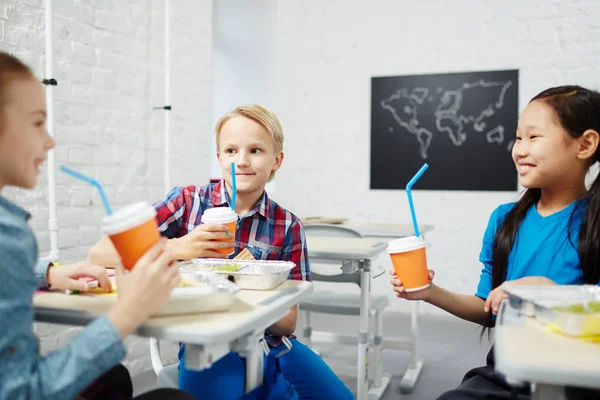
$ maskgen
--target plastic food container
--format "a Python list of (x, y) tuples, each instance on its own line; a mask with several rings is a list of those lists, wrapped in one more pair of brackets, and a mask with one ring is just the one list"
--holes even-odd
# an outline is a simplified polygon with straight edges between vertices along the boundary
[(188, 272), (210, 271), (218, 274), (235, 283), (240, 289), (261, 290), (269, 290), (274, 288), (286, 281), (291, 270), (296, 265), (292, 262), (284, 261), (254, 260), (235, 260), (213, 259), (205, 259), (198, 258), (181, 263), (181, 270)]
[(215, 273), (208, 271), (199, 271), (191, 273), (180, 268), (180, 272), (182, 279), (182, 284), (174, 289), (168, 301), (164, 303), (154, 315), (168, 315), (192, 313), (199, 313), (219, 311), (224, 311), (229, 309), (235, 300), (235, 297), (239, 289), (235, 284)]
[(565, 333), (572, 336), (595, 335), (600, 335), (600, 287), (589, 285), (535, 286), (509, 286), (504, 289), (507, 294), (511, 307), (521, 310), (524, 315), (535, 318), (544, 324), (555, 324)]

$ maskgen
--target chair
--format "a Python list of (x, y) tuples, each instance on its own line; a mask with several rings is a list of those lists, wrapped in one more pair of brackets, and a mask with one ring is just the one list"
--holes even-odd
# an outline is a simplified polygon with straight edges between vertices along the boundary
[(175, 364), (164, 366), (161, 358), (159, 342), (157, 338), (149, 338), (151, 362), (153, 369), (157, 376), (157, 382), (159, 387), (174, 388), (178, 388), (178, 364)]
[[(299, 309), (304, 312), (306, 326), (303, 332), (303, 338), (307, 346), (313, 348), (313, 338), (317, 337), (317, 341), (341, 344), (356, 345), (358, 337), (354, 336), (322, 331), (314, 331), (312, 326), (310, 317), (312, 312), (330, 314), (359, 316), (361, 303), (360, 294), (343, 294), (332, 292), (320, 291), (316, 290), (307, 300), (299, 302)], [(383, 312), (390, 302), (387, 295), (371, 295), (369, 315), (374, 317), (375, 325), (374, 334), (370, 339), (370, 344), (374, 346), (376, 371), (382, 371), (377, 366), (377, 362), (381, 363), (380, 356), (380, 347), (383, 342), (382, 332), (383, 326)], [(360, 233), (352, 229), (338, 225), (320, 224), (310, 224), (304, 226), (306, 235), (336, 237), (363, 238)], [(357, 271), (351, 274), (324, 275), (311, 271), (312, 280), (317, 281), (337, 283), (354, 283), (360, 287), (360, 277), (361, 271)], [(336, 368), (340, 371), (354, 373), (356, 372), (356, 366)], [(376, 372), (374, 386), (381, 386), (381, 374)]]

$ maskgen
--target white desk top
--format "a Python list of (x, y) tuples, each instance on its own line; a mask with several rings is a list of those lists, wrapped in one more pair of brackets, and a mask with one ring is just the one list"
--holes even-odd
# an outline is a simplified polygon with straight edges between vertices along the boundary
[[(495, 353), (496, 369), (505, 375), (508, 381), (529, 382), (565, 386), (565, 385), (595, 388), (600, 388), (600, 345), (551, 333), (545, 331), (542, 325), (533, 319), (522, 317), (522, 325), (504, 325), (499, 316), (499, 324), (495, 329)], [(510, 313), (515, 311), (506, 309), (506, 313)]]
[[(243, 290), (239, 292), (233, 305), (228, 311), (220, 312), (154, 317), (145, 322), (135, 333), (139, 335), (189, 343), (204, 344), (228, 342), (239, 338), (261, 326), (268, 327), (286, 315), (291, 306), (298, 303), (300, 299), (312, 292), (312, 283), (288, 280), (274, 290), (266, 291), (257, 291)], [(94, 318), (106, 312), (117, 300), (114, 296), (68, 296), (62, 293), (49, 292), (33, 296), (33, 301), (36, 313), (35, 320), (45, 322), (82, 325), (88, 323)]]
[[(372, 237), (400, 238), (414, 235), (413, 224), (397, 224), (385, 223), (357, 222), (349, 221), (344, 223), (341, 225), (359, 231), (363, 236)], [(429, 225), (419, 225), (420, 234), (424, 234), (433, 230), (433, 226)]]
[(387, 248), (388, 241), (377, 238), (346, 238), (330, 237), (307, 235), (307, 245), (310, 258), (329, 259), (360, 260), (370, 259), (376, 256)]

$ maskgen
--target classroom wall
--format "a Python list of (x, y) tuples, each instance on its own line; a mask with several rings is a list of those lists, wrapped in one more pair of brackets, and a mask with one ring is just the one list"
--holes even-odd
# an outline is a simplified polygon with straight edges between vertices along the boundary
[[(276, 57), (276, 9), (274, 0), (257, 0), (241, 2), (237, 0), (219, 0), (214, 3), (213, 16), (213, 41), (211, 91), (211, 105), (212, 127), (226, 113), (243, 104), (255, 103), (262, 104), (278, 112), (278, 107), (274, 98), (276, 80), (272, 78), (277, 74)], [(211, 177), (220, 177), (222, 172), (214, 155), (211, 159)], [(211, 143), (212, 155), (216, 153), (216, 145), (214, 139)]]
[[(596, 1), (514, 0), (499, 2), (484, 2), (477, 0), (440, 1), (352, 0), (332, 0), (323, 2), (301, 1), (279, 1), (279, 57), (281, 77), (277, 86), (285, 106), (281, 117), (284, 123), (286, 160), (278, 175), (277, 200), (301, 216), (333, 216), (365, 221), (411, 222), (405, 191), (369, 190), (370, 124), (370, 77), (506, 69), (520, 69), (520, 111), (537, 92), (554, 85), (579, 84), (598, 89), (600, 65), (600, 3)], [(490, 214), (497, 205), (515, 200), (517, 192), (414, 191), (413, 195), (419, 223), (435, 225), (435, 230), (425, 236), (432, 244), (428, 251), (429, 266), (436, 270), (436, 282), (449, 289), (464, 293), (474, 293), (481, 269), (478, 259), (483, 233)], [(372, 292), (391, 294), (386, 276), (375, 280)], [(401, 310), (409, 310), (407, 302), (394, 299), (391, 307)], [(391, 266), (385, 255), (376, 263)], [(441, 312), (429, 307), (422, 307), (427, 312)], [(477, 174), (477, 165), (473, 165), (473, 174)]]
[[(153, 107), (163, 105), (163, 61), (164, 25), (163, 0), (54, 0), (55, 76), (57, 80), (55, 111), (56, 164), (64, 163), (102, 181), (113, 207), (141, 200), (154, 201), (164, 196), (163, 177), (163, 111), (153, 111)], [(210, 81), (212, 18), (212, 0), (194, 1), (172, 1), (172, 153), (172, 185), (207, 181), (209, 174), (208, 156), (212, 134), (210, 126)], [(91, 187), (82, 185), (63, 174), (57, 174), (57, 183), (60, 259), (63, 263), (84, 259), (90, 246), (100, 238), (99, 225), (104, 212), (98, 195)], [(11, 52), (28, 62), (39, 78), (43, 78), (44, 64), (44, 2), (40, 0), (9, 0), (0, 2), (0, 49)], [(39, 240), (41, 256), (49, 250), (47, 177), (44, 171), (35, 190), (6, 190), (2, 193), (34, 214), (31, 223)], [(36, 331), (41, 338), (42, 352), (61, 347), (77, 329), (37, 324)], [(150, 367), (147, 339), (128, 338), (129, 357), (126, 363), (134, 374)]]

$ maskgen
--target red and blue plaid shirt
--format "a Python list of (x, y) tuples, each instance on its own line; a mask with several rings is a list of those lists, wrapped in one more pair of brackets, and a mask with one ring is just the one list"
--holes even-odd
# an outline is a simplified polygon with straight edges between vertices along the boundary
[[(264, 192), (254, 207), (247, 215), (238, 218), (236, 234), (236, 244), (234, 253), (229, 257), (233, 258), (246, 247), (256, 259), (269, 260), (281, 260), (294, 262), (295, 266), (291, 271), (288, 279), (310, 281), (310, 272), (305, 235), (301, 222), (296, 216), (273, 201)], [(208, 208), (230, 206), (230, 198), (223, 181), (218, 183), (206, 185), (201, 187), (194, 186), (178, 187), (173, 188), (167, 195), (165, 199), (154, 204), (157, 214), (156, 218), (161, 234), (169, 238), (179, 238), (189, 233), (200, 224), (203, 212)]]

